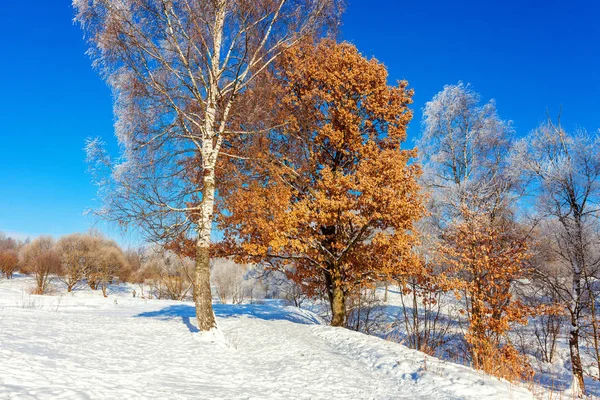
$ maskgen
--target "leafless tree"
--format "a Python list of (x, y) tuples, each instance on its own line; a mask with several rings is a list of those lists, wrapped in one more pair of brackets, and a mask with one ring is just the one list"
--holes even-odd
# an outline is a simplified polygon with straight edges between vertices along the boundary
[(494, 100), (480, 106), (480, 95), (472, 90), (471, 86), (460, 82), (456, 85), (448, 85), (429, 102), (425, 106), (423, 112), (423, 134), (417, 144), (419, 149), (424, 171), (422, 181), (426, 189), (432, 192), (430, 208), (433, 219), (427, 219), (431, 223), (442, 226), (459, 216), (464, 208), (474, 211), (487, 212), (492, 218), (500, 212), (505, 212), (514, 197), (514, 181), (507, 172), (507, 157), (514, 132), (510, 121), (503, 120), (498, 116)]
[(60, 260), (54, 248), (55, 242), (53, 238), (49, 236), (40, 236), (22, 248), (19, 255), (21, 265), (24, 273), (33, 275), (36, 282), (36, 286), (34, 290), (34, 294), (45, 294), (52, 280), (54, 275), (60, 271)]
[(0, 232), (0, 251), (18, 251), (20, 246), (20, 243), (16, 240), (12, 238), (7, 236), (4, 232)]
[[(84, 28), (91, 46), (91, 54), (112, 88), (115, 96), (116, 134), (124, 150), (122, 162), (111, 166), (111, 177), (100, 182), (105, 195), (105, 216), (123, 223), (133, 222), (155, 240), (166, 240), (195, 231), (197, 245), (194, 290), (197, 319), (201, 332), (217, 326), (211, 304), (209, 250), (213, 222), (216, 181), (215, 171), (218, 159), (231, 153), (228, 149), (231, 138), (246, 134), (242, 128), (230, 126), (231, 117), (235, 113), (236, 101), (284, 50), (308, 35), (312, 35), (337, 17), (338, 4), (337, 0), (217, 0), (201, 1), (179, 0), (74, 0), (76, 19)], [(88, 155), (106, 164), (107, 158), (98, 148), (98, 140), (88, 143)]]
[(589, 292), (589, 279), (598, 268), (600, 258), (595, 250), (600, 242), (596, 233), (600, 215), (600, 183), (598, 179), (600, 175), (600, 140), (597, 134), (591, 134), (583, 130), (571, 135), (561, 127), (559, 118), (558, 123), (548, 122), (540, 126), (520, 142), (516, 148), (513, 163), (514, 170), (521, 172), (537, 196), (538, 219), (551, 226), (547, 231), (552, 242), (553, 260), (558, 273), (550, 273), (544, 268), (538, 268), (537, 273), (552, 290), (568, 312), (570, 322), (569, 335), (569, 345), (573, 376), (572, 390), (577, 393), (585, 393), (582, 364), (580, 353), (580, 338), (586, 302)]
[(95, 248), (99, 246), (98, 239), (90, 235), (78, 234), (77, 233), (60, 238), (56, 245), (56, 249), (61, 261), (61, 270), (59, 277), (65, 284), (69, 293), (85, 278), (90, 268), (92, 268), (95, 260)]
[[(532, 274), (526, 282), (515, 287), (522, 301), (529, 306), (541, 309), (545, 307), (547, 311), (531, 318), (529, 326), (519, 328), (518, 334), (523, 353), (529, 352), (535, 355), (537, 359), (543, 363), (552, 363), (555, 359), (555, 355), (558, 343), (565, 326), (568, 322), (565, 314), (556, 306), (562, 301), (557, 295), (556, 286), (562, 286), (566, 278), (563, 267), (556, 259), (552, 236), (556, 228), (552, 223), (545, 222), (534, 226), (532, 233), (532, 256), (530, 260), (532, 267), (537, 273)], [(543, 274), (538, 273), (543, 270)]]
[(104, 297), (108, 297), (108, 285), (112, 283), (119, 271), (127, 267), (127, 261), (121, 249), (114, 242), (106, 241), (103, 245), (97, 249), (97, 252), (94, 257), (96, 265), (97, 281)]
[(509, 151), (514, 140), (514, 133), (511, 122), (500, 118), (493, 100), (482, 103), (481, 96), (472, 89), (470, 85), (460, 82), (455, 85), (447, 85), (423, 108), (422, 134), (417, 143), (423, 167), (422, 186), (430, 194), (428, 204), (429, 216), (422, 219), (418, 226), (422, 240), (417, 251), (421, 256), (425, 273), (397, 278), (405, 290), (401, 298), (407, 306), (397, 322), (410, 334), (410, 346), (432, 352), (444, 343), (447, 332), (453, 323), (441, 314), (441, 310), (447, 307), (444, 287), (435, 278), (444, 275), (444, 266), (436, 264), (433, 256), (443, 240), (443, 233), (453, 224), (465, 219), (469, 215), (484, 214), (492, 221), (499, 219), (512, 219), (512, 207), (520, 194), (519, 180), (511, 175), (508, 161)]
[(385, 307), (378, 295), (376, 287), (360, 287), (347, 298), (346, 305), (348, 311), (348, 315), (346, 323), (347, 328), (368, 334), (373, 334), (384, 330), (387, 323), (387, 316)]
[(0, 250), (0, 274), (3, 274), (7, 279), (11, 279), (18, 266), (18, 253), (14, 250)]
[(127, 262), (126, 267), (119, 271), (118, 275), (119, 281), (124, 282), (137, 283), (136, 277), (147, 257), (147, 252), (145, 247), (141, 246), (137, 248), (129, 248), (123, 252)]
[(142, 266), (143, 270), (143, 281), (150, 284), (154, 296), (158, 298), (167, 298), (173, 300), (184, 300), (192, 288), (194, 262), (190, 258), (178, 255), (173, 252), (156, 247), (151, 250), (149, 255)]
[(401, 286), (401, 291), (399, 295), (402, 306), (402, 310), (393, 325), (406, 333), (405, 344), (409, 347), (434, 356), (451, 338), (450, 332), (458, 325), (458, 312), (451, 307), (449, 302), (444, 299), (446, 292), (434, 286), (429, 285), (427, 281), (410, 279)]
[(212, 282), (215, 288), (221, 303), (224, 304), (230, 302), (234, 304), (239, 304), (244, 301), (245, 293), (245, 275), (247, 271), (247, 266), (238, 264), (231, 260), (222, 258), (213, 260), (212, 273)]

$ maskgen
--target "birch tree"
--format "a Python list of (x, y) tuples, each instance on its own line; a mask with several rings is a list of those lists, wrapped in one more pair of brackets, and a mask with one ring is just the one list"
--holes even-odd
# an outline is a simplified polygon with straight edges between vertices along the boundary
[(585, 390), (580, 352), (580, 338), (583, 321), (582, 317), (586, 305), (585, 296), (592, 273), (597, 270), (600, 260), (595, 249), (599, 245), (597, 233), (600, 210), (600, 136), (581, 130), (574, 134), (566, 132), (561, 126), (560, 119), (556, 125), (550, 121), (540, 126), (527, 137), (521, 140), (516, 148), (513, 163), (514, 170), (522, 172), (531, 189), (537, 196), (536, 204), (539, 217), (546, 224), (552, 224), (552, 232), (548, 237), (552, 242), (553, 261), (560, 267), (560, 274), (552, 274), (543, 268), (538, 268), (538, 275), (554, 292), (564, 306), (570, 319), (569, 338), (569, 345), (573, 377), (572, 389), (576, 393), (583, 394)]
[(122, 156), (115, 162), (111, 162), (95, 140), (88, 143), (87, 149), (91, 159), (110, 168), (110, 176), (99, 180), (105, 205), (101, 213), (110, 220), (138, 226), (154, 241), (164, 241), (194, 232), (196, 244), (194, 295), (198, 325), (202, 332), (216, 327), (211, 301), (209, 258), (216, 188), (216, 167), (220, 157), (227, 156), (231, 138), (244, 133), (230, 123), (236, 111), (236, 99), (253, 84), (254, 79), (268, 69), (280, 54), (306, 36), (318, 33), (330, 22), (335, 22), (339, 5), (336, 0), (206, 0), (73, 0), (76, 16), (88, 38), (92, 58), (113, 90), (116, 119), (116, 134), (122, 149)]
[(433, 203), (429, 205), (434, 215), (440, 219), (439, 223), (454, 219), (465, 207), (473, 211), (487, 211), (491, 217), (507, 207), (510, 199), (511, 182), (506, 174), (507, 158), (513, 132), (510, 122), (499, 118), (494, 100), (481, 104), (481, 96), (472, 89), (469, 84), (459, 83), (455, 85), (448, 85), (424, 106), (422, 123), (423, 133), (417, 144), (423, 164), (423, 183), (433, 194)]

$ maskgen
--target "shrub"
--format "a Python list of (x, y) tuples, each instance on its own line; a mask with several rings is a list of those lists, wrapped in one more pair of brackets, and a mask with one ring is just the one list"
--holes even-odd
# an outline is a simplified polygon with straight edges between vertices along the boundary
[(7, 250), (5, 251), (0, 251), (0, 271), (6, 278), (10, 279), (17, 268), (18, 264), (18, 256), (15, 250)]
[(53, 238), (49, 236), (41, 236), (23, 247), (20, 253), (20, 259), (22, 266), (22, 271), (27, 274), (34, 275), (36, 286), (33, 291), (34, 294), (45, 294), (51, 282), (54, 274), (60, 273), (60, 258), (55, 250), (55, 244)]

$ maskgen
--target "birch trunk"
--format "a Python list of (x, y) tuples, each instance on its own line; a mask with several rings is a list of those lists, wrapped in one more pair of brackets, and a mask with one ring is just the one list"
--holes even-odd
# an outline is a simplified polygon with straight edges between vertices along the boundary
[(216, 321), (212, 306), (212, 295), (210, 281), (210, 239), (212, 227), (214, 209), (215, 179), (214, 169), (205, 170), (203, 196), (196, 248), (195, 273), (194, 279), (193, 296), (195, 304), (198, 327), (200, 331), (208, 331), (216, 327)]
[(210, 280), (210, 248), (211, 236), (214, 213), (215, 185), (215, 165), (219, 150), (215, 145), (216, 131), (215, 127), (220, 58), (222, 42), (223, 28), (225, 17), (225, 2), (221, 2), (215, 14), (213, 29), (214, 40), (213, 47), (213, 53), (211, 57), (211, 72), (208, 79), (207, 104), (205, 114), (202, 144), (202, 156), (204, 179), (203, 177), (202, 201), (198, 226), (198, 238), (196, 246), (196, 254), (193, 296), (195, 304), (198, 327), (200, 331), (208, 331), (216, 327), (216, 321), (212, 305), (212, 294)]

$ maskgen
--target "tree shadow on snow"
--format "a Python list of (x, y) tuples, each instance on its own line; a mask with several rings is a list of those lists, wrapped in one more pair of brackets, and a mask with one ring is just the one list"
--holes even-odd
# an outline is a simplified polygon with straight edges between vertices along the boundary
[[(245, 304), (241, 305), (219, 304), (213, 304), (213, 309), (217, 317), (222, 318), (228, 318), (245, 316), (265, 320), (283, 320), (295, 323), (308, 325), (313, 324), (321, 324), (322, 322), (313, 314), (298, 308), (288, 307), (282, 307), (266, 304)], [(181, 318), (182, 321), (191, 332), (199, 332), (198, 328), (191, 323), (191, 318), (195, 318), (195, 309), (192, 305), (179, 304), (177, 305), (172, 305), (156, 311), (140, 313), (135, 317), (150, 318), (154, 318), (164, 320), (168, 320)]]

